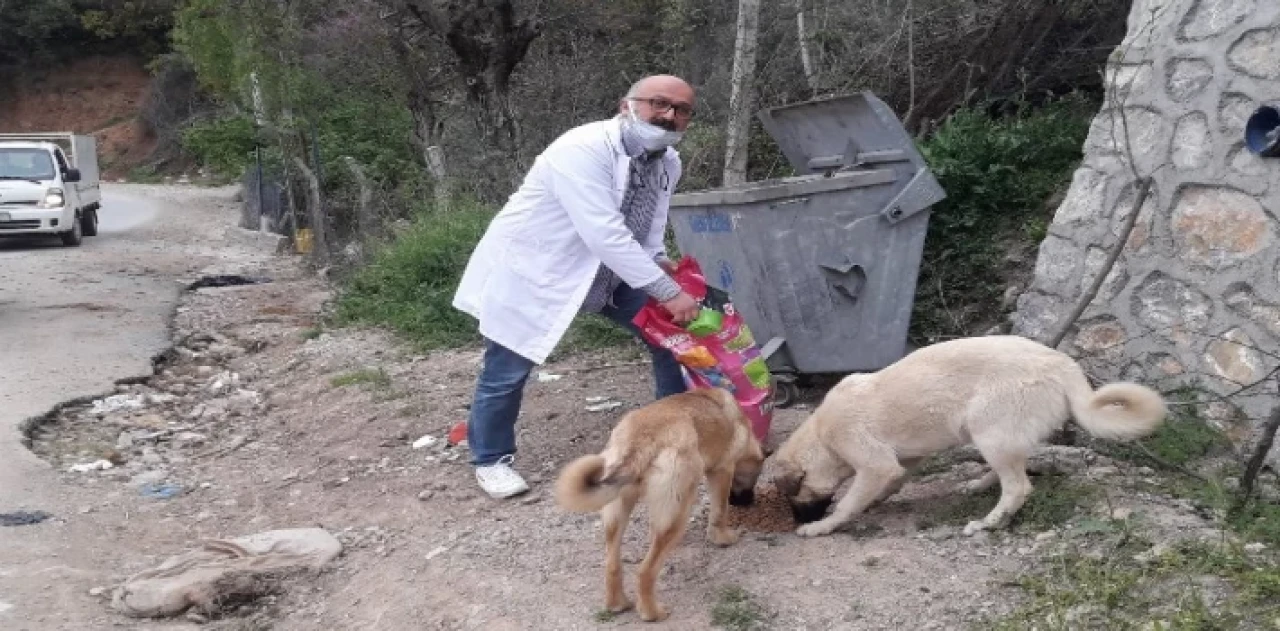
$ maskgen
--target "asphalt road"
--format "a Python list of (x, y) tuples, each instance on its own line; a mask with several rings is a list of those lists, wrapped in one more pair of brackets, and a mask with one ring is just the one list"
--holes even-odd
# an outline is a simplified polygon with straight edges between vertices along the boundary
[(220, 240), (233, 211), (226, 193), (150, 186), (105, 185), (99, 236), (86, 238), (82, 247), (64, 248), (58, 239), (0, 239), (0, 514), (21, 510), (50, 512), (56, 518), (39, 525), (0, 528), (0, 629), (87, 629), (110, 625), (104, 606), (87, 596), (88, 586), (99, 584), (117, 569), (115, 561), (128, 553), (128, 516), (91, 508), (104, 504), (89, 488), (59, 482), (59, 473), (23, 447), (20, 427), (24, 420), (43, 413), (69, 399), (110, 393), (118, 379), (151, 374), (150, 358), (167, 346), (167, 325), (180, 295), (179, 281), (234, 254)]

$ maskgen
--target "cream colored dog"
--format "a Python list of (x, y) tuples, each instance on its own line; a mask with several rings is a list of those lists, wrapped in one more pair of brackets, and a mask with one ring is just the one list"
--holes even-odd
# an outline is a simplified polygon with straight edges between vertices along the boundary
[[(1080, 366), (1070, 356), (1019, 336), (988, 336), (954, 340), (923, 347), (876, 373), (850, 375), (833, 388), (809, 418), (779, 448), (774, 458), (780, 470), (774, 482), (789, 500), (802, 537), (827, 535), (873, 504), (896, 493), (913, 469), (929, 456), (948, 448), (972, 443), (993, 470), (966, 487), (972, 493), (1000, 482), (1002, 494), (995, 508), (981, 520), (967, 524), (965, 534), (1004, 527), (1025, 502), (1032, 488), (1024, 470), (1029, 455), (1072, 417), (1094, 437), (1124, 441), (1154, 433), (1167, 415), (1166, 403), (1155, 390), (1133, 383), (1111, 383), (1094, 392)], [(856, 472), (855, 479), (830, 516), (823, 517), (839, 484)]]

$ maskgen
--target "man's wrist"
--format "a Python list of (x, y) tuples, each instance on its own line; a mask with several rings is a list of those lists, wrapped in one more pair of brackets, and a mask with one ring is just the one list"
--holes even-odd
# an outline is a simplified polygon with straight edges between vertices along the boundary
[(683, 291), (676, 282), (668, 276), (663, 275), (660, 279), (641, 288), (645, 292), (659, 302), (665, 302), (675, 298)]

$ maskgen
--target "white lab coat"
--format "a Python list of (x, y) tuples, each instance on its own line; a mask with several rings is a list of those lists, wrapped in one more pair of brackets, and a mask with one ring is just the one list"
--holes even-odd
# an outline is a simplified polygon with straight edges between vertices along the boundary
[(453, 306), (477, 318), (481, 335), (541, 365), (555, 348), (578, 313), (601, 262), (632, 287), (643, 287), (660, 279), (665, 272), (654, 260), (664, 251), (663, 239), (671, 196), (682, 171), (678, 153), (669, 147), (663, 157), (670, 183), (659, 199), (648, 236), (638, 243), (624, 223), (620, 207), (628, 183), (629, 161), (620, 141), (620, 120), (616, 118), (582, 125), (563, 134), (540, 154), (519, 188), (494, 219), (473, 252), (454, 298)]

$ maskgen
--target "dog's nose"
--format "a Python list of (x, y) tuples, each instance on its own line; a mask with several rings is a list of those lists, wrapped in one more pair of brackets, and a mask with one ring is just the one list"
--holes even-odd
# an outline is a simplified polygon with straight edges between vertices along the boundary
[(744, 491), (731, 491), (729, 495), (729, 502), (731, 505), (740, 507), (751, 506), (754, 502), (754, 489), (748, 489)]
[(794, 519), (798, 523), (803, 524), (817, 521), (825, 517), (827, 510), (831, 504), (831, 500), (817, 500), (804, 503), (792, 503), (791, 507)]

